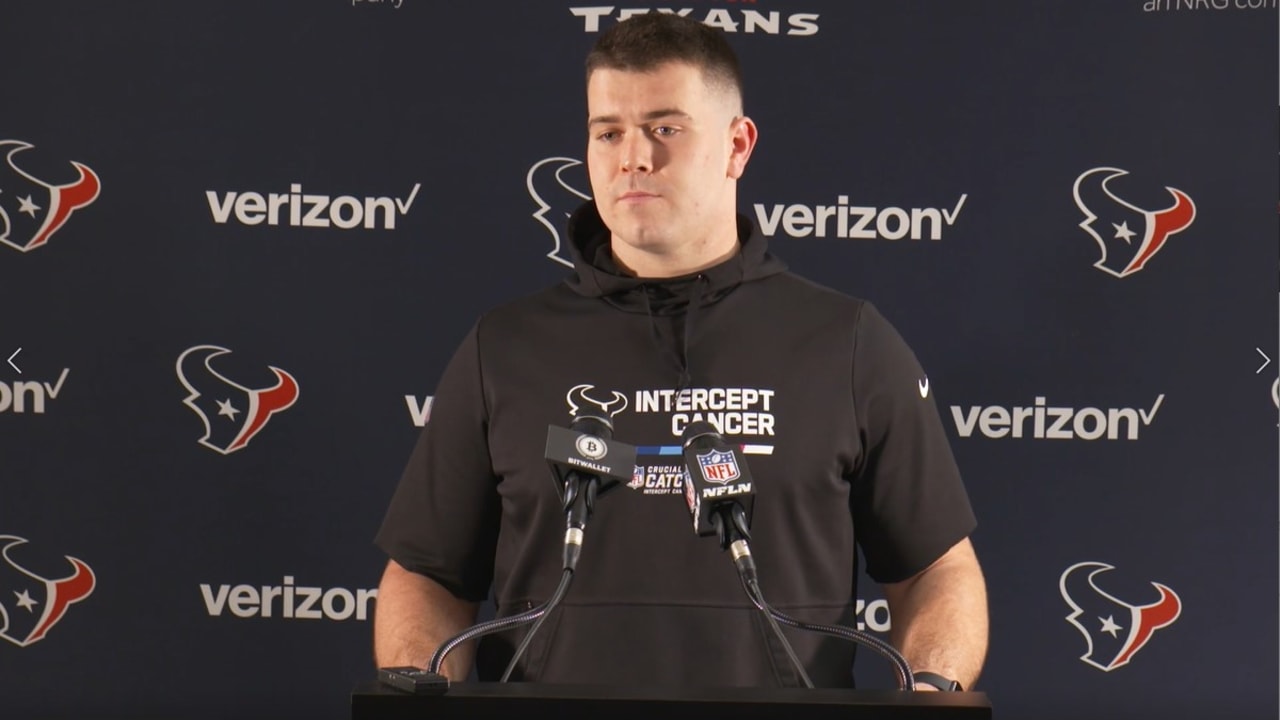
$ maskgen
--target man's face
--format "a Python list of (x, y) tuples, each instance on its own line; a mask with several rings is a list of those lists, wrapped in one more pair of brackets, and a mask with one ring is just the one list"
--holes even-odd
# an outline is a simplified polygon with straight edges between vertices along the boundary
[(593, 195), (605, 225), (611, 230), (615, 242), (622, 242), (641, 252), (664, 254), (691, 244), (708, 243), (713, 235), (734, 227), (735, 207), (734, 182), (745, 165), (745, 154), (735, 150), (735, 135), (742, 135), (737, 96), (724, 89), (708, 85), (698, 67), (673, 61), (647, 73), (598, 68), (587, 83), (588, 129), (588, 167)]

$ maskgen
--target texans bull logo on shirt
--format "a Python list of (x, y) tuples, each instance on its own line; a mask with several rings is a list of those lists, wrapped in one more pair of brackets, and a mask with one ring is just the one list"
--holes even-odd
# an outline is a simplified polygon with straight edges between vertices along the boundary
[(6, 161), (0, 168), (0, 242), (20, 251), (25, 252), (41, 247), (66, 223), (73, 211), (91, 204), (98, 196), (101, 184), (97, 175), (89, 167), (77, 162), (69, 163), (77, 170), (78, 178), (70, 183), (56, 185), (42, 181), (19, 168), (14, 161), (14, 156), (34, 146), (18, 140), (0, 140), (0, 153), (4, 153)]
[(244, 448), (264, 427), (271, 416), (292, 406), (299, 396), (299, 386), (294, 377), (280, 368), (269, 366), (276, 379), (275, 385), (259, 389), (250, 388), (229, 379), (209, 366), (212, 358), (232, 352), (224, 347), (201, 345), (186, 349), (175, 362), (178, 379), (190, 394), (183, 402), (200, 417), (206, 431), (198, 443), (225, 455)]
[(0, 535), (0, 557), (4, 562), (0, 564), (0, 637), (20, 647), (25, 647), (44, 638), (52, 627), (60, 621), (70, 605), (84, 599), (92, 593), (96, 583), (95, 575), (88, 565), (76, 558), (64, 556), (71, 566), (70, 574), (56, 579), (48, 579), (26, 569), (11, 557), (11, 549), (29, 541), (13, 535)]
[(1122, 601), (1098, 588), (1095, 577), (1115, 567), (1099, 562), (1082, 562), (1069, 567), (1060, 578), (1060, 593), (1073, 611), (1065, 618), (1085, 636), (1087, 649), (1080, 659), (1086, 663), (1107, 672), (1129, 663), (1135, 654), (1145, 646), (1155, 631), (1173, 623), (1180, 616), (1181, 600), (1174, 591), (1161, 583), (1150, 583), (1158, 591), (1158, 598), (1147, 605), (1136, 605)]
[(611, 392), (608, 400), (598, 400), (587, 393), (596, 390), (592, 384), (578, 384), (571, 388), (566, 395), (566, 401), (569, 407), (569, 414), (576, 418), (580, 411), (597, 409), (610, 419), (627, 408), (628, 402), (626, 395), (615, 390)]

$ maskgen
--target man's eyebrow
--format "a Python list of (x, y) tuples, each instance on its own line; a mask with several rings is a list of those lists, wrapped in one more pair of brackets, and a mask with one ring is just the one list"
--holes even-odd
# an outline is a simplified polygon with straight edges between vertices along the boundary
[[(666, 117), (677, 116), (692, 120), (692, 116), (684, 111), (677, 108), (665, 108), (647, 112), (641, 117), (645, 121), (650, 121)], [(616, 124), (622, 121), (617, 115), (606, 115), (604, 116), (597, 116), (589, 119), (588, 126), (600, 124)]]

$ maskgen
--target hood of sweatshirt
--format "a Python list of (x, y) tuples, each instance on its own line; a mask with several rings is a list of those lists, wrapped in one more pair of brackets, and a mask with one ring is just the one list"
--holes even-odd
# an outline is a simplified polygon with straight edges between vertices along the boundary
[[(641, 278), (627, 273), (614, 260), (611, 249), (610, 232), (603, 222), (593, 201), (587, 201), (570, 216), (567, 226), (569, 252), (574, 264), (573, 274), (566, 282), (573, 291), (586, 297), (598, 298), (621, 311), (649, 316), (653, 340), (678, 372), (678, 391), (691, 383), (690, 343), (696, 334), (698, 310), (720, 301), (744, 284), (784, 272), (788, 268), (784, 262), (769, 252), (767, 240), (750, 219), (740, 213), (737, 217), (739, 251), (723, 262), (690, 275), (667, 278)], [(658, 318), (670, 318), (677, 332), (663, 334)]]

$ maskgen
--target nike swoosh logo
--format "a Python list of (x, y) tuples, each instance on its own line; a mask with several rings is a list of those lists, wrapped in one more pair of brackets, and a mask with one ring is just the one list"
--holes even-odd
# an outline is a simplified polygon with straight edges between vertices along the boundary
[(929, 381), (927, 377), (924, 379), (918, 381), (918, 387), (921, 398), (927, 398), (929, 390)]

